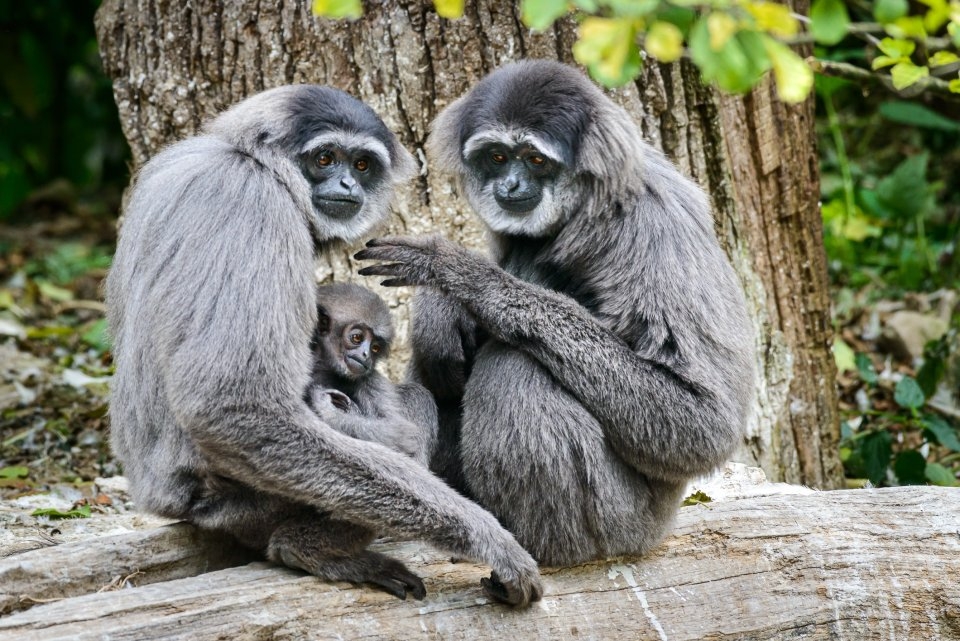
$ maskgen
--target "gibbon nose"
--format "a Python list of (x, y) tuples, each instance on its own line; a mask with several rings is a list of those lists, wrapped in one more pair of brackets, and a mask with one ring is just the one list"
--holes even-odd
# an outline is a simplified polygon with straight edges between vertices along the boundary
[(340, 186), (353, 196), (358, 186), (357, 182), (352, 176), (348, 175), (343, 175), (340, 180)]

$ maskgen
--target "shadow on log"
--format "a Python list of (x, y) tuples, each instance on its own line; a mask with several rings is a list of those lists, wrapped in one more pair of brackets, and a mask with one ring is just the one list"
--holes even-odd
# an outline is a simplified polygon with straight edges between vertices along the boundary
[[(184, 525), (37, 550), (0, 561), (0, 602), (8, 609), (59, 596), (68, 597), (0, 617), (0, 639), (34, 640), (79, 639), (143, 640), (150, 639), (477, 639), (481, 638), (634, 640), (809, 639), (960, 639), (960, 491), (942, 488), (914, 487), (762, 496), (682, 508), (673, 534), (657, 551), (643, 558), (614, 559), (562, 569), (544, 569), (546, 597), (528, 610), (517, 611), (486, 601), (478, 585), (487, 568), (467, 563), (452, 564), (435, 551), (414, 543), (383, 544), (382, 549), (403, 559), (424, 576), (429, 595), (423, 602), (401, 601), (380, 592), (318, 581), (312, 577), (259, 562), (209, 572), (238, 558)], [(104, 577), (130, 574), (137, 570), (145, 573), (133, 581), (142, 587), (96, 594)]]

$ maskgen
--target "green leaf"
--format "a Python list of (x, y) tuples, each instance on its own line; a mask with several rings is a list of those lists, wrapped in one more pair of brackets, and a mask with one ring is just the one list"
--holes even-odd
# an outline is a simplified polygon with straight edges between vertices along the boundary
[(816, 42), (820, 44), (831, 45), (838, 43), (846, 36), (850, 20), (847, 10), (842, 0), (814, 0), (810, 13), (811, 25), (811, 32)]
[(616, 87), (624, 84), (636, 77), (642, 64), (639, 50), (636, 43), (637, 24), (635, 20), (588, 17), (581, 23), (577, 42), (573, 46), (573, 53), (576, 60), (587, 67), (592, 77), (607, 87)]
[(877, 45), (880, 50), (889, 57), (897, 59), (908, 58), (914, 52), (916, 45), (914, 42), (908, 40), (891, 38), (888, 37), (881, 40)]
[(933, 439), (937, 443), (955, 452), (960, 452), (960, 438), (958, 438), (957, 432), (949, 423), (939, 416), (933, 415), (925, 415), (922, 420), (924, 429)]
[(900, 62), (891, 69), (891, 77), (893, 86), (897, 89), (900, 90), (910, 86), (929, 76), (929, 69), (925, 66), (918, 66), (910, 62)]
[(894, 391), (894, 400), (900, 407), (908, 409), (915, 409), (923, 406), (926, 399), (922, 390), (916, 380), (908, 376), (904, 376), (897, 384)]
[[(448, 19), (458, 19), (464, 14), (464, 0), (434, 0), (434, 5), (438, 16)], [(525, 4), (529, 4), (530, 0), (526, 0)]]
[(58, 337), (63, 336), (68, 336), (74, 334), (74, 328), (67, 326), (59, 326), (50, 325), (39, 327), (26, 327), (27, 338), (32, 339), (41, 339)]
[(696, 12), (688, 8), (676, 6), (675, 4), (667, 4), (660, 7), (656, 15), (657, 19), (664, 22), (668, 22), (678, 27), (685, 36), (689, 33), (692, 26), (697, 16)]
[(738, 27), (737, 22), (731, 15), (721, 11), (716, 11), (711, 13), (707, 16), (706, 23), (709, 36), (710, 48), (714, 51), (720, 51), (737, 31)]
[(653, 23), (649, 29), (644, 42), (644, 47), (648, 53), (662, 62), (668, 63), (679, 59), (683, 51), (683, 34), (677, 26), (668, 22), (658, 21)]
[(952, 471), (940, 464), (936, 463), (928, 463), (925, 470), (925, 475), (928, 481), (934, 485), (950, 487), (955, 487), (960, 485)]
[(356, 19), (362, 16), (363, 11), (362, 7), (361, 0), (313, 0), (312, 5), (312, 11), (314, 15), (330, 18), (343, 18)]
[(682, 505), (687, 506), (709, 503), (713, 500), (710, 497), (702, 491), (698, 490), (684, 499)]
[(879, 113), (885, 118), (891, 121), (907, 125), (945, 131), (960, 131), (960, 123), (952, 119), (945, 117), (934, 111), (920, 104), (904, 101), (886, 101), (879, 106)]
[(892, 438), (887, 431), (877, 431), (867, 434), (861, 441), (860, 451), (867, 477), (874, 485), (879, 485), (886, 477), (886, 472), (889, 466), (892, 452), (891, 444)]
[(960, 79), (954, 79), (949, 81), (948, 88), (951, 93), (960, 93)]
[(604, 0), (603, 4), (609, 6), (613, 16), (628, 18), (637, 18), (645, 16), (657, 9), (660, 4), (660, 0)]
[(59, 302), (63, 302), (71, 300), (75, 297), (71, 290), (59, 287), (49, 282), (38, 280), (37, 285), (40, 292), (43, 296), (53, 301)]
[(927, 398), (932, 397), (936, 391), (938, 385), (946, 373), (947, 365), (946, 361), (941, 355), (928, 355), (917, 373), (916, 378), (919, 385)]
[(923, 17), (923, 23), (925, 31), (932, 34), (937, 32), (941, 27), (951, 19), (951, 12), (956, 11), (958, 17), (955, 19), (960, 20), (960, 9), (953, 7), (945, 0), (926, 0), (922, 3), (927, 5), (929, 9)]
[(91, 517), (91, 508), (86, 505), (66, 511), (62, 511), (55, 508), (46, 508), (36, 509), (31, 512), (31, 516), (45, 516), (54, 519), (87, 518)]
[(866, 354), (858, 353), (855, 358), (855, 365), (861, 379), (866, 383), (874, 386), (878, 381), (878, 377), (872, 362)]
[(765, 50), (769, 57), (772, 65), (778, 93), (780, 99), (789, 104), (795, 104), (804, 101), (809, 94), (814, 82), (814, 75), (812, 70), (803, 59), (787, 46), (769, 37), (764, 37)]
[(28, 468), (23, 466), (10, 466), (6, 467), (0, 468), (0, 478), (4, 479), (25, 478), (30, 474)]
[(901, 452), (896, 456), (893, 467), (894, 472), (898, 480), (901, 485), (920, 485), (926, 483), (925, 469), (926, 471), (926, 461), (922, 454), (914, 450), (906, 450)]
[(947, 31), (950, 36), (954, 46), (960, 48), (960, 21), (951, 21), (947, 26)]
[[(566, 14), (568, 10), (568, 4), (566, 0), (523, 0), (521, 7), (521, 18), (525, 25), (532, 29), (542, 31), (548, 28), (558, 19)], [(459, 0), (461, 15), (463, 10), (463, 0)], [(439, 0), (436, 0), (439, 6)]]
[(574, 6), (584, 12), (589, 13), (595, 13), (599, 10), (599, 6), (596, 0), (572, 0)]
[(893, 36), (900, 39), (913, 38), (920, 40), (925, 39), (927, 35), (923, 17), (919, 16), (905, 16), (885, 25), (885, 30)]
[(827, 229), (832, 236), (856, 242), (860, 242), (869, 237), (879, 237), (882, 233), (882, 229), (872, 223), (873, 222), (858, 206), (854, 205), (854, 211), (848, 212), (843, 198), (835, 198), (822, 206), (821, 213)]
[(843, 339), (838, 336), (834, 338), (833, 349), (833, 353), (838, 371), (843, 372), (856, 369), (855, 355), (853, 350), (846, 343)]
[(90, 324), (90, 325), (81, 335), (81, 339), (89, 345), (101, 352), (108, 351), (111, 347), (111, 343), (108, 331), (108, 324), (106, 319), (100, 319)]
[(918, 214), (924, 213), (930, 205), (930, 187), (926, 179), (927, 166), (929, 155), (925, 152), (907, 158), (903, 161), (887, 176), (878, 183), (876, 191), (880, 201), (884, 207), (896, 213), (903, 219), (912, 219)]
[(887, 56), (878, 56), (871, 61), (871, 66), (873, 70), (876, 70), (894, 65), (900, 62), (909, 59), (903, 58), (895, 58)]
[(909, 5), (907, 0), (876, 0), (873, 4), (873, 10), (874, 16), (879, 23), (887, 23), (892, 22), (906, 15), (909, 10)]
[(759, 32), (746, 30), (741, 31), (727, 41), (718, 52), (711, 47), (711, 36), (705, 18), (696, 23), (691, 31), (689, 43), (691, 57), (700, 70), (704, 83), (714, 82), (724, 91), (736, 93), (744, 93), (753, 87), (770, 67), (771, 63), (765, 50), (762, 36)]
[(955, 53), (947, 51), (938, 51), (932, 55), (929, 60), (929, 65), (932, 67), (945, 66), (943, 65), (951, 64), (960, 60), (960, 56)]
[(748, 2), (745, 7), (754, 19), (758, 28), (762, 30), (782, 38), (788, 38), (796, 34), (800, 25), (787, 5), (774, 2), (759, 1), (757, 2)]

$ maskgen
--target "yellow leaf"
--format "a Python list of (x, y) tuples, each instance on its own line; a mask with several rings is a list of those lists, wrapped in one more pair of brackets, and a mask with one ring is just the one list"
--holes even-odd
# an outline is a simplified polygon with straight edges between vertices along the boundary
[(434, 0), (435, 8), (438, 15), (443, 18), (452, 19), (460, 18), (463, 14), (464, 10), (464, 0)]
[(588, 68), (592, 76), (606, 86), (612, 87), (621, 85), (633, 78), (639, 71), (641, 64), (640, 54), (636, 44), (638, 21), (624, 18), (614, 19), (590, 17), (581, 22), (578, 41), (573, 45), (573, 53), (576, 60)]
[(948, 82), (948, 88), (951, 93), (956, 93), (960, 94), (960, 79), (954, 79)]
[(878, 56), (871, 62), (872, 69), (876, 70), (896, 64), (900, 62), (907, 61), (910, 59), (908, 58), (900, 57), (896, 58), (885, 56)]
[(935, 33), (951, 18), (951, 7), (946, 0), (923, 0), (923, 4), (926, 4), (930, 8), (923, 17), (923, 22), (925, 30), (929, 33)]
[(893, 85), (898, 91), (916, 83), (929, 75), (929, 69), (925, 66), (917, 66), (910, 62), (901, 62), (891, 68), (891, 77)]
[(885, 31), (896, 38), (909, 38), (924, 39), (928, 36), (924, 24), (923, 16), (906, 16), (897, 19), (892, 23), (884, 25)]
[(957, 54), (947, 51), (939, 51), (929, 58), (929, 62), (931, 67), (941, 66), (957, 62), (960, 58)]
[(361, 0), (313, 0), (312, 5), (312, 11), (314, 15), (330, 18), (343, 18), (356, 19), (362, 16), (363, 11), (362, 9)]
[(713, 12), (707, 18), (707, 26), (710, 39), (710, 48), (714, 51), (720, 51), (736, 32), (738, 27), (736, 20), (728, 14), (723, 12)]
[(683, 38), (682, 33), (678, 27), (671, 23), (660, 21), (653, 23), (648, 31), (644, 44), (646, 51), (659, 60), (666, 63), (679, 59), (683, 51)]
[(604, 51), (610, 47), (618, 36), (620, 32), (616, 21), (611, 19), (595, 17), (587, 17), (581, 24), (579, 30), (579, 38), (572, 48), (575, 59), (581, 64), (586, 65), (595, 64), (602, 59)]
[(839, 372), (843, 372), (856, 369), (856, 363), (855, 354), (852, 348), (840, 337), (835, 337), (833, 347), (833, 352), (837, 368)]
[(74, 295), (72, 291), (64, 288), (58, 287), (46, 281), (38, 281), (37, 284), (39, 290), (43, 296), (51, 300), (59, 302), (69, 301), (74, 299)]
[(908, 57), (914, 52), (916, 45), (914, 42), (908, 40), (889, 38), (889, 37), (881, 40), (878, 44), (878, 48), (886, 55), (896, 59)]
[(796, 34), (798, 30), (798, 22), (787, 5), (771, 2), (761, 1), (759, 2), (751, 2), (746, 5), (746, 9), (753, 17), (757, 25), (761, 30), (766, 31), (780, 37), (790, 37)]
[(807, 98), (813, 86), (814, 80), (814, 75), (812, 70), (802, 58), (787, 46), (768, 36), (764, 36), (764, 47), (771, 61), (779, 97), (785, 102), (793, 104), (801, 102)]

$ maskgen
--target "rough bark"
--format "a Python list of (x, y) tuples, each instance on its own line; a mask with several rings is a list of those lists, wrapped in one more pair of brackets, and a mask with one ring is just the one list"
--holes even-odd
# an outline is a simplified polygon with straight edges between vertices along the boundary
[[(570, 63), (575, 24), (565, 20), (543, 34), (524, 29), (513, 4), (487, 0), (468, 1), (464, 18), (454, 21), (440, 20), (427, 0), (388, 0), (366, 3), (364, 18), (353, 22), (314, 19), (305, 0), (279, 2), (207, 0), (107, 0), (97, 14), (98, 36), (105, 69), (114, 80), (115, 95), (137, 167), (165, 144), (195, 132), (203, 121), (243, 97), (272, 86), (302, 82), (329, 83), (368, 102), (425, 165), (423, 147), (430, 122), (437, 112), (500, 64), (523, 57), (554, 58)], [(818, 181), (811, 102), (792, 108), (779, 104), (769, 81), (745, 97), (725, 97), (701, 85), (696, 69), (684, 62), (671, 65), (648, 64), (637, 82), (610, 94), (634, 116), (649, 141), (663, 150), (714, 196), (718, 232), (740, 275), (754, 312), (761, 378), (755, 415), (740, 459), (759, 463), (771, 478), (826, 488), (838, 486), (843, 478), (835, 444), (838, 431), (824, 254), (818, 208)], [(408, 233), (438, 231), (467, 246), (482, 247), (482, 230), (448, 181), (425, 168), (418, 180), (401, 190), (389, 231)], [(326, 257), (316, 273), (320, 279), (357, 280), (347, 251)], [(398, 335), (407, 335), (406, 291), (380, 291), (398, 311)], [(402, 363), (394, 358), (391, 373), (399, 373)]]
[[(443, 556), (409, 542), (384, 546), (424, 576), (429, 595), (423, 602), (400, 601), (383, 593), (321, 582), (312, 577), (260, 563), (108, 593), (95, 593), (101, 583), (74, 573), (72, 586), (61, 586), (63, 599), (0, 618), (0, 638), (18, 641), (190, 639), (470, 639), (478, 638), (635, 640), (920, 639), (931, 641), (960, 638), (960, 545), (960, 497), (955, 489), (917, 487), (762, 496), (682, 508), (673, 535), (656, 551), (643, 559), (621, 558), (544, 571), (546, 596), (525, 612), (487, 603), (477, 584), (488, 569), (468, 563), (450, 564)], [(132, 535), (91, 541), (86, 550), (80, 544), (26, 553), (0, 561), (4, 592), (41, 598), (43, 587), (63, 568), (87, 566), (95, 555), (97, 566), (119, 576), (150, 566), (151, 549), (171, 548), (186, 558), (202, 558), (202, 539), (185, 537), (186, 525), (145, 533), (152, 545), (137, 545)], [(150, 581), (157, 566), (132, 581), (139, 585)]]

